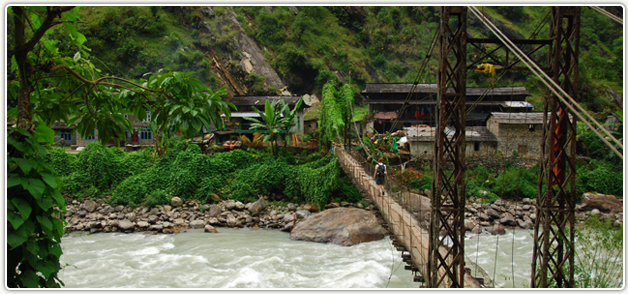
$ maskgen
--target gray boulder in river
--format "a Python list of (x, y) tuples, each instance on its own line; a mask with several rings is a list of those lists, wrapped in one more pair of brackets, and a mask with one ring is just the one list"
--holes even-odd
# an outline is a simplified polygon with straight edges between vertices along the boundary
[(380, 240), (384, 238), (384, 229), (380, 226), (376, 217), (372, 212), (355, 208), (333, 208), (311, 216), (299, 223), (292, 229), (290, 239), (324, 243), (331, 243), (346, 246), (350, 246), (365, 242)]

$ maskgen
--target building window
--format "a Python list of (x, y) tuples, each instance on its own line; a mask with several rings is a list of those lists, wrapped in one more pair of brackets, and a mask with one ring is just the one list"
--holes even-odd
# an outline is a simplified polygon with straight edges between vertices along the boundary
[(474, 151), (479, 151), (480, 149), (480, 142), (474, 142)]
[(72, 141), (72, 131), (62, 131), (64, 130), (60, 131), (60, 138), (62, 138), (66, 141)]
[(151, 120), (151, 111), (148, 111), (147, 109), (146, 114), (146, 119), (140, 122), (145, 123), (149, 123)]
[(96, 129), (94, 129), (94, 131), (93, 135), (85, 136), (83, 138), (84, 141), (95, 141), (97, 137), (96, 134)]
[(153, 139), (153, 135), (149, 128), (145, 128), (144, 129), (140, 129), (140, 140), (151, 140)]
[(526, 155), (528, 151), (527, 145), (518, 145), (518, 153), (521, 155)]

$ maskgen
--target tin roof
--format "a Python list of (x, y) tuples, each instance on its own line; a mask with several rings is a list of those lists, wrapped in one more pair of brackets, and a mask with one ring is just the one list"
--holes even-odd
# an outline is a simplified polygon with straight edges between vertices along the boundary
[[(415, 127), (404, 127), (409, 142), (434, 142), (436, 132), (436, 128), (432, 127), (425, 127), (421, 128)], [(465, 128), (465, 138), (467, 142), (496, 142), (497, 138), (489, 131), (487, 127), (483, 126), (470, 126)], [(447, 130), (444, 132), (449, 135), (453, 134), (453, 130)]]
[[(237, 106), (263, 106), (266, 100), (274, 101), (279, 100), (284, 100), (288, 105), (293, 106), (298, 102), (300, 96), (234, 96), (228, 101)], [(303, 102), (301, 108), (303, 108), (307, 105)]]
[(543, 112), (538, 112), (516, 113), (496, 112), (492, 112), (490, 119), (494, 119), (497, 123), (506, 124), (543, 124)]
[[(366, 89), (360, 93), (364, 94), (375, 93), (381, 94), (384, 93), (407, 93), (411, 92), (416, 93), (437, 93), (438, 88), (436, 84), (417, 84), (413, 91), (412, 91), (413, 85), (412, 83), (374, 83), (372, 84), (366, 84)], [(528, 96), (531, 94), (523, 87), (497, 87), (492, 89), (488, 88), (476, 88), (466, 87), (466, 96), (481, 96), (484, 92), (488, 90), (486, 94), (488, 96), (516, 96), (521, 95)], [(453, 88), (449, 88), (447, 92), (453, 92)]]

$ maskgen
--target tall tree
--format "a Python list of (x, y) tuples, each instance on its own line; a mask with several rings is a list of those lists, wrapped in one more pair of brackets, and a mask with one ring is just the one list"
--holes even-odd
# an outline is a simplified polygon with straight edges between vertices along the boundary
[[(9, 6), (7, 10), (12, 30), (8, 37), (11, 63), (7, 91), (10, 99), (17, 100), (17, 107), (8, 110), (8, 121), (15, 122), (15, 127), (8, 127), (7, 142), (7, 269), (7, 287), (58, 287), (63, 284), (56, 275), (60, 269), (59, 258), (62, 253), (60, 243), (63, 232), (63, 215), (65, 203), (59, 189), (61, 182), (44, 159), (54, 139), (54, 132), (48, 125), (60, 120), (69, 124), (76, 123), (76, 129), (80, 135), (92, 135), (96, 129), (100, 143), (106, 144), (112, 137), (117, 144), (125, 136), (124, 129), (132, 129), (131, 123), (124, 118), (124, 114), (132, 114), (141, 119), (146, 119), (146, 110), (154, 111), (157, 129), (201, 132), (203, 127), (209, 129), (211, 122), (221, 128), (220, 111), (230, 117), (230, 105), (220, 99), (221, 90), (214, 93), (207, 89), (197, 80), (185, 74), (164, 69), (145, 76), (149, 79), (136, 81), (100, 75), (100, 71), (90, 61), (89, 49), (83, 45), (86, 38), (76, 30), (75, 24), (79, 19), (76, 14), (78, 7), (63, 7)], [(71, 35), (72, 45), (76, 52), (73, 56), (62, 56), (57, 47), (58, 42), (47, 36), (54, 27), (60, 25)], [(167, 119), (168, 114), (176, 116), (178, 125)], [(184, 115), (177, 114), (179, 108)]]

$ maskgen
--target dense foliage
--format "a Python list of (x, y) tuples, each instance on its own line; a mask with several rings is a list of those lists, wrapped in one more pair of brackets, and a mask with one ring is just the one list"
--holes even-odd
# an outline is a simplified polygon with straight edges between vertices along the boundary
[[(63, 227), (64, 200), (58, 190), (62, 182), (65, 189), (80, 191), (85, 181), (89, 180), (89, 195), (97, 195), (120, 183), (127, 174), (117, 173), (122, 163), (118, 160), (105, 160), (109, 158), (119, 159), (120, 150), (106, 150), (93, 146), (78, 160), (69, 159), (56, 150), (54, 159), (47, 159), (49, 147), (53, 144), (54, 132), (49, 126), (58, 121), (71, 125), (75, 124), (74, 130), (81, 136), (97, 135), (99, 143), (103, 145), (112, 140), (116, 145), (126, 136), (125, 131), (134, 129), (126, 115), (131, 115), (145, 121), (149, 109), (156, 117), (174, 114), (177, 108), (192, 115), (180, 116), (176, 126), (169, 125), (173, 121), (156, 119), (151, 122), (153, 130), (180, 131), (187, 135), (199, 133), (203, 127), (209, 129), (211, 123), (218, 127), (222, 124), (218, 111), (229, 117), (231, 105), (188, 74), (164, 69), (145, 74), (138, 80), (129, 80), (104, 74), (90, 61), (97, 59), (85, 43), (87, 38), (75, 28), (80, 21), (77, 7), (69, 6), (48, 7), (34, 6), (8, 6), (7, 11), (11, 34), (7, 37), (9, 68), (7, 76), (8, 109), (6, 118), (10, 123), (7, 128), (8, 190), (7, 203), (8, 219), (12, 226), (7, 231), (7, 248), (11, 256), (7, 269), (7, 286), (11, 288), (26, 287), (58, 287), (62, 284), (57, 277), (61, 252), (59, 244)], [(67, 37), (63, 46), (52, 33), (54, 28)], [(62, 163), (53, 169), (46, 162)], [(71, 169), (80, 169), (81, 173), (71, 173)], [(63, 183), (58, 176), (64, 176)], [(163, 153), (158, 144), (159, 154)]]
[[(75, 156), (53, 149), (47, 160), (55, 170), (64, 168), (66, 174), (63, 178), (62, 192), (80, 199), (111, 196), (109, 200), (113, 203), (151, 206), (168, 203), (171, 198), (175, 196), (185, 199), (194, 198), (206, 203), (212, 202), (212, 194), (221, 198), (242, 201), (254, 201), (262, 194), (280, 200), (298, 203), (317, 203), (322, 207), (334, 198), (343, 201), (357, 202), (361, 200), (361, 195), (342, 172), (333, 155), (320, 156), (316, 153), (308, 156), (285, 153), (275, 156), (255, 151), (249, 152), (237, 149), (230, 152), (207, 155), (201, 153), (197, 145), (187, 144), (185, 140), (170, 140), (167, 154), (151, 163), (148, 150), (125, 153), (114, 147), (108, 148), (93, 142)], [(85, 163), (91, 163), (101, 171), (98, 175), (93, 169), (86, 170), (82, 168)]]
[(351, 123), (353, 119), (352, 109), (354, 102), (354, 90), (350, 84), (344, 84), (340, 91), (336, 90), (335, 82), (329, 81), (324, 85), (321, 103), (320, 118), (320, 133), (319, 138), (321, 146), (330, 146), (331, 142), (338, 141), (342, 138), (348, 139), (348, 130), (352, 127)]
[[(100, 62), (107, 60), (103, 70), (114, 75), (138, 79), (145, 73), (166, 67), (176, 70), (195, 71), (194, 75), (207, 85), (214, 87), (219, 83), (212, 66), (213, 62), (207, 55), (209, 48), (215, 50), (232, 73), (239, 76), (241, 83), (251, 89), (249, 94), (264, 93), (263, 77), (240, 73), (240, 52), (235, 45), (236, 26), (224, 25), (236, 20), (246, 34), (263, 47), (267, 60), (288, 83), (294, 92), (319, 91), (330, 76), (336, 77), (335, 71), (355, 85), (362, 87), (365, 82), (413, 82), (430, 46), (431, 36), (436, 32), (440, 18), (438, 6), (365, 6), (359, 7), (329, 6), (266, 7), (261, 6), (215, 7), (210, 15), (201, 11), (201, 7), (87, 7), (78, 13), (84, 20), (77, 29), (88, 37), (87, 43)], [(582, 6), (580, 52), (580, 100), (586, 107), (602, 116), (606, 112), (614, 110), (606, 90), (612, 89), (621, 96), (623, 92), (623, 74), (621, 64), (623, 60), (623, 33), (621, 25), (591, 8)], [(506, 33), (517, 38), (530, 38), (543, 39), (549, 36), (549, 24), (544, 21), (550, 8), (546, 6), (486, 6), (478, 8)], [(532, 94), (529, 100), (539, 107), (544, 91), (543, 85), (527, 71), (513, 71), (507, 73), (496, 86), (525, 86)], [(490, 31), (471, 17), (467, 27), (474, 38), (490, 37)], [(487, 86), (491, 83), (484, 74), (470, 72), (468, 86)], [(470, 62), (484, 55), (477, 47), (468, 46)], [(532, 55), (541, 65), (546, 62), (547, 49), (542, 49)], [(69, 38), (60, 33), (55, 34), (60, 40), (61, 49), (69, 52)], [(621, 13), (620, 6), (604, 6), (611, 13)], [(429, 73), (422, 82), (436, 82), (435, 77)], [(437, 69), (437, 58), (432, 58), (428, 68)], [(505, 58), (505, 51), (497, 51), (499, 58)], [(488, 57), (480, 62), (498, 62)], [(488, 51), (496, 47), (488, 44)]]

